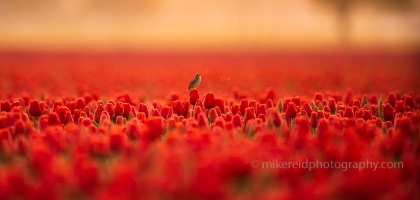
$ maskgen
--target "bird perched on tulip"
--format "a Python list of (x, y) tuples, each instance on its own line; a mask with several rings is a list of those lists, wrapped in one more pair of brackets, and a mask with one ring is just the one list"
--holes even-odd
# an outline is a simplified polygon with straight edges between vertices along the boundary
[(188, 87), (189, 92), (191, 89), (195, 89), (199, 85), (201, 81), (201, 77), (200, 74), (196, 74), (195, 77), (190, 83)]

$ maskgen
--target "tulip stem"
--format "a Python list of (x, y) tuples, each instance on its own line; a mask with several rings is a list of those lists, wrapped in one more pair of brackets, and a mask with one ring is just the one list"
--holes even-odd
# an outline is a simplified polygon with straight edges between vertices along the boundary
[(37, 125), (36, 124), (36, 117), (34, 115), (34, 119), (33, 122), (34, 128), (38, 129)]

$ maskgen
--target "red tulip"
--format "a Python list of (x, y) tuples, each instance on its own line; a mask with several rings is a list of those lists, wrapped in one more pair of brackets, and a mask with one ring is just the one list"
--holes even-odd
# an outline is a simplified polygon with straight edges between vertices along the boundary
[(171, 116), (172, 116), (172, 107), (168, 106), (164, 106), (163, 108), (162, 106), (161, 112), (161, 116), (166, 119)]
[(191, 105), (195, 105), (198, 99), (199, 99), (199, 95), (198, 90), (194, 89), (193, 89), (191, 90), (190, 91), (189, 98), (189, 102)]
[(263, 122), (266, 122), (266, 115), (264, 114), (260, 114), (259, 113), (258, 118), (262, 119)]
[(367, 121), (367, 120), (371, 120), (372, 119), (372, 115), (371, 111), (367, 110), (363, 110), (363, 112), (362, 110), (363, 114), (362, 118)]
[(198, 106), (195, 106), (194, 111), (194, 118), (197, 119), (198, 119), (198, 114), (202, 112), (203, 112), (202, 108)]
[(234, 103), (231, 107), (231, 111), (233, 115), (237, 114), (238, 113), (240, 109), (239, 105), (235, 104)]
[(37, 100), (31, 100), (29, 104), (29, 106), (28, 111), (31, 116), (37, 117), (41, 115), (41, 109), (40, 111), (39, 101)]
[(146, 120), (146, 116), (144, 112), (139, 112), (136, 114), (136, 118), (141, 122), (144, 123)]
[(119, 150), (123, 149), (125, 141), (125, 136), (118, 132), (114, 132), (109, 135), (110, 147), (113, 150)]
[(128, 103), (124, 103), (122, 104), (123, 108), (123, 112), (122, 116), (127, 119), (128, 118), (129, 118), (131, 110), (131, 105)]
[(405, 106), (408, 106), (413, 109), (415, 107), (415, 103), (413, 97), (411, 96), (406, 96), (406, 99), (405, 97), (404, 102)]
[[(56, 114), (58, 113), (53, 112), (49, 114), (48, 119), (48, 124), (51, 125), (60, 125), (62, 124), (58, 115)], [(64, 108), (63, 110), (65, 110)]]
[(260, 104), (258, 105), (257, 106), (257, 115), (263, 114), (266, 115), (267, 114), (266, 109), (266, 108), (265, 104)]
[(107, 111), (110, 117), (110, 118), (114, 118), (115, 114), (115, 109), (113, 104), (111, 103), (107, 103), (104, 109)]
[(310, 119), (310, 123), (311, 127), (316, 128), (318, 123), (318, 114), (315, 112), (314, 111), (311, 115)]
[(344, 116), (342, 117), (353, 118), (354, 117), (353, 110), (352, 108), (348, 107), (345, 108)]
[(243, 126), (243, 122), (239, 114), (238, 114), (234, 115), (234, 116), (232, 120), (232, 124), (233, 122), (234, 127), (241, 127)]
[(187, 117), (189, 116), (189, 110), (190, 112), (189, 107), (190, 105), (188, 101), (181, 101), (181, 103), (184, 109), (184, 112), (182, 116)]
[(378, 103), (377, 98), (378, 97), (374, 94), (372, 94), (369, 98), (369, 103), (373, 104), (377, 104)]
[(86, 106), (85, 101), (81, 98), (77, 99), (76, 102), (75, 109), (80, 109), (81, 110)]
[(165, 129), (165, 123), (162, 117), (150, 117), (146, 122), (147, 131), (145, 133), (145, 137), (150, 141), (157, 139), (158, 137), (162, 135)]
[(296, 106), (300, 106), (301, 104), (301, 102), (300, 97), (292, 97), (292, 100), (290, 100), (294, 103), (295, 103)]
[(242, 99), (240, 103), (239, 111), (244, 114), (245, 113), (245, 109), (249, 107), (249, 103), (248, 100), (244, 99)]
[(397, 102), (397, 98), (395, 94), (396, 93), (391, 92), (388, 96), (388, 100), (387, 101), (391, 106), (395, 106), (396, 100)]
[(329, 98), (328, 101), (328, 106), (330, 109), (332, 114), (335, 114), (337, 110), (337, 106), (336, 101), (334, 98)]
[(279, 127), (281, 125), (281, 121), (279, 111), (276, 109), (274, 108), (272, 108), (268, 110), (267, 115), (268, 126), (271, 127)]
[(185, 110), (183, 106), (181, 101), (177, 100), (178, 101), (173, 102), (173, 112), (178, 115), (181, 116), (183, 116), (185, 114)]
[(383, 115), (384, 120), (387, 121), (392, 121), (394, 116), (394, 111), (390, 103), (385, 104), (387, 105), (382, 105)]
[(220, 108), (221, 113), (225, 113), (225, 103), (223, 99), (215, 99), (215, 106)]
[(67, 116), (67, 112), (71, 112), (70, 111), (66, 106), (59, 106), (56, 108), (56, 112), (59, 117), (61, 123), (66, 124), (68, 121)]
[(162, 116), (161, 115), (158, 109), (153, 109), (152, 111), (152, 115), (150, 116), (158, 117)]
[(195, 106), (198, 107), (196, 106), (201, 107), (202, 110), (205, 110), (203, 103), (201, 99), (198, 99)]
[(402, 100), (397, 100), (394, 108), (396, 114), (397, 113), (404, 113), (405, 108), (404, 101)]
[(312, 112), (313, 112), (311, 107), (309, 103), (307, 102), (306, 101), (303, 105), (302, 110), (303, 110), (307, 113), (308, 117), (310, 116)]
[(205, 112), (200, 112), (199, 114), (198, 112), (197, 118), (198, 126), (201, 127), (207, 127), (208, 125), (208, 120), (204, 113)]
[(123, 103), (118, 101), (117, 103), (116, 101), (115, 108), (115, 116), (123, 116), (124, 112), (124, 110)]
[(323, 95), (320, 93), (315, 93), (314, 101), (315, 100), (322, 101), (323, 99)]
[(148, 108), (146, 104), (140, 103), (138, 106), (138, 112), (142, 112), (145, 113), (147, 119), (148, 116), (149, 118), (149, 112)]
[(207, 93), (204, 100), (204, 106), (206, 109), (210, 109), (215, 107), (215, 99), (214, 94), (210, 92), (211, 93)]
[(320, 110), (318, 112), (318, 120), (323, 119), (327, 118), (326, 117), (326, 115), (325, 117), (326, 113), (324, 111)]
[(218, 115), (215, 108), (211, 108), (209, 113), (209, 117), (210, 123), (213, 123), (218, 116)]
[(225, 119), (226, 122), (232, 121), (233, 115), (233, 113), (232, 112), (228, 112), (227, 114), (226, 112)]
[(257, 102), (255, 100), (251, 100), (250, 102), (249, 100), (249, 107), (253, 107), (255, 112), (257, 109)]
[(60, 101), (55, 101), (54, 100), (53, 107), (54, 112), (58, 106), (63, 106), (63, 103)]
[(255, 119), (256, 118), (255, 113), (254, 107), (249, 107), (245, 109), (244, 122), (247, 123), (247, 121), (251, 119)]
[(11, 105), (9, 101), (4, 101), (6, 102), (1, 101), (0, 104), (1, 104), (0, 109), (1, 107), (1, 111), (8, 112), (10, 112), (11, 108)]
[(353, 99), (353, 105), (352, 103), (353, 108), (355, 105), (357, 108), (361, 108), (361, 102), (359, 100), (355, 99), (354, 101)]
[(274, 89), (270, 88), (269, 87), (266, 91), (266, 100), (270, 99), (273, 100), (274, 100), (275, 97), (275, 93)]
[(323, 111), (327, 113), (331, 113), (331, 111), (329, 107), (328, 106), (324, 106)]
[(73, 114), (76, 107), (76, 102), (73, 101), (69, 102), (67, 100), (66, 105), (66, 107), (69, 109), (72, 114)]
[(225, 128), (225, 122), (223, 118), (224, 117), (217, 117), (214, 121), (214, 125), (217, 126), (222, 127), (220, 128)]
[(296, 107), (295, 107), (294, 103), (289, 102), (287, 106), (286, 113), (287, 118), (295, 118), (297, 113)]
[(265, 104), (266, 106), (267, 111), (269, 108), (273, 108), (274, 106), (274, 104), (272, 99), (268, 99)]

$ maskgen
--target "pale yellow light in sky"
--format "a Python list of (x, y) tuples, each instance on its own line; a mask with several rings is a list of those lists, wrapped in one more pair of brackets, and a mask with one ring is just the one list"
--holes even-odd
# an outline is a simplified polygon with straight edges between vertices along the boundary
[[(83, 0), (16, 0), (12, 1), (0, 0), (0, 49), (88, 49), (138, 49), (142, 50), (157, 49), (291, 49), (303, 47), (327, 47), (336, 46), (340, 44), (337, 28), (337, 18), (335, 10), (317, 4), (310, 0), (235, 0), (231, 1), (219, 0), (208, 1), (202, 0), (143, 0), (139, 1)], [(418, 2), (413, 9), (419, 12), (404, 13), (378, 9), (373, 6), (365, 5), (354, 5), (351, 9), (349, 18), (351, 27), (349, 35), (349, 45), (359, 46), (416, 47), (420, 44), (420, 7)]]

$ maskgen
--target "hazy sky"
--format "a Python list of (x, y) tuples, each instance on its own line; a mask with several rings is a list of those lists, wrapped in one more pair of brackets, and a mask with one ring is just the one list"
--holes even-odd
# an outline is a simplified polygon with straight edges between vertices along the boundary
[[(282, 49), (313, 46), (320, 47), (337, 46), (340, 42), (339, 37), (337, 12), (333, 7), (310, 0), (234, 0), (230, 1), (220, 0), (207, 1), (203, 0), (143, 0), (139, 1), (129, 0), (122, 1), (100, 0), (0, 0), (0, 49), (23, 49), (27, 48), (56, 49), (112, 49), (116, 48), (153, 49), (208, 49), (241, 48)], [(349, 39), (349, 44), (357, 46), (413, 47), (420, 45), (420, 8), (419, 0), (415, 0), (412, 12), (406, 11), (400, 12), (389, 9), (379, 9), (378, 6), (369, 4), (365, 5), (355, 4), (350, 7), (349, 22), (350, 26)]]

